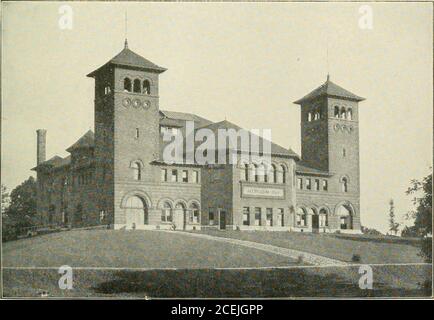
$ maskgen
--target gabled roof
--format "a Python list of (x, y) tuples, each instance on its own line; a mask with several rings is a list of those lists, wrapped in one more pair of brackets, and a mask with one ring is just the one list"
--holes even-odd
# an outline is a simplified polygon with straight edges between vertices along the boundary
[(296, 173), (303, 174), (311, 175), (328, 176), (332, 176), (333, 174), (329, 172), (314, 168), (301, 161), (296, 163)]
[(357, 101), (362, 101), (366, 99), (356, 95), (345, 89), (330, 81), (330, 77), (327, 77), (327, 81), (319, 87), (309, 93), (302, 98), (294, 102), (296, 104), (301, 104), (307, 101), (312, 100), (319, 97), (326, 96), (335, 97), (343, 99)]
[[(277, 155), (293, 157), (297, 159), (299, 159), (299, 157), (293, 150), (289, 148), (287, 149), (275, 143), (271, 142), (271, 154), (273, 155)], [(224, 120), (219, 122), (210, 124), (210, 125), (202, 127), (203, 128), (211, 129), (211, 130), (216, 132), (219, 129), (227, 129), (225, 130), (231, 129), (238, 130), (242, 129), (242, 128), (226, 120)], [(259, 144), (260, 150), (258, 151), (262, 152), (263, 142), (268, 140), (263, 139), (260, 135), (259, 138)], [(246, 131), (249, 133), (249, 137), (256, 136), (255, 134), (254, 134), (249, 131)], [(240, 150), (239, 145), (238, 148)]]
[(179, 112), (171, 111), (160, 111), (160, 112), (163, 117), (160, 121), (160, 125), (174, 126), (183, 127), (185, 126), (185, 121), (193, 121), (195, 122), (195, 126), (196, 128), (208, 125), (214, 122), (194, 114), (188, 113)]
[(87, 75), (89, 77), (93, 77), (101, 69), (105, 66), (110, 64), (114, 65), (130, 67), (148, 70), (154, 71), (158, 73), (162, 73), (168, 69), (161, 67), (146, 59), (138, 54), (134, 52), (129, 49), (127, 41), (125, 41), (125, 46), (123, 50), (106, 63), (101, 67)]
[(94, 146), (94, 135), (93, 131), (90, 130), (83, 135), (83, 136), (72, 145), (68, 148), (67, 147), (66, 151), (71, 152), (77, 149), (82, 148), (93, 148)]
[(58, 168), (65, 166), (70, 164), (71, 160), (71, 156), (70, 155), (64, 158), (61, 157), (56, 155), (57, 156), (54, 156), (48, 160), (45, 161), (36, 166), (37, 167), (32, 168), (32, 170), (36, 170), (36, 169), (41, 167)]

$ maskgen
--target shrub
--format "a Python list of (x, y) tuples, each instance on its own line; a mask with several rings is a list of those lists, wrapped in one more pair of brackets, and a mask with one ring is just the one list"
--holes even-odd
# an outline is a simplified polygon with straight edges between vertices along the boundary
[(298, 264), (303, 264), (304, 260), (304, 254), (303, 256), (302, 254), (298, 256), (297, 261)]
[(420, 256), (422, 256), (426, 262), (432, 262), (432, 238), (430, 237), (426, 237), (421, 240), (421, 243)]
[(353, 254), (352, 258), (352, 262), (361, 262), (361, 256), (358, 254)]

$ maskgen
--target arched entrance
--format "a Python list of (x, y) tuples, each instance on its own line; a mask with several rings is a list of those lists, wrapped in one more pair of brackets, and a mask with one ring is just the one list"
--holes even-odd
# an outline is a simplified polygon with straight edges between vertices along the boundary
[(185, 204), (181, 202), (178, 202), (175, 206), (173, 220), (174, 226), (175, 224), (176, 229), (180, 230), (184, 230), (186, 227), (186, 215), (187, 209)]
[(319, 231), (319, 216), (317, 210), (314, 208), (310, 208), (312, 209), (308, 209), (309, 213), (311, 214), (312, 220), (312, 232), (318, 233)]
[(125, 207), (125, 211), (126, 225), (129, 229), (131, 227), (136, 227), (144, 224), (148, 224), (148, 209), (145, 201), (140, 197), (135, 195), (130, 197), (126, 200)]
[(336, 210), (336, 214), (339, 218), (339, 223), (340, 229), (344, 230), (349, 229), (353, 229), (353, 215), (354, 213), (352, 208), (351, 205), (347, 204), (343, 204), (339, 206), (338, 206)]

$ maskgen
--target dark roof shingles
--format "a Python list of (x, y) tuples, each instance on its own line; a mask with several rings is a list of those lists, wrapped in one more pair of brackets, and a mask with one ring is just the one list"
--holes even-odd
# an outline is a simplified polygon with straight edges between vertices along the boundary
[(304, 102), (323, 96), (328, 96), (337, 97), (345, 99), (357, 101), (361, 101), (365, 100), (365, 99), (352, 93), (349, 91), (339, 86), (327, 79), (327, 81), (319, 87), (309, 93), (302, 98), (294, 102), (296, 104), (301, 104)]

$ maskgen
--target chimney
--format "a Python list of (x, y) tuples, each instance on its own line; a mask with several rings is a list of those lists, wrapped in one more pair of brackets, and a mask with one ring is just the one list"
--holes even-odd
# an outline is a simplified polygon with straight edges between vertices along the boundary
[(46, 130), (44, 129), (38, 129), (37, 131), (36, 129), (37, 135), (37, 165), (38, 165), (46, 160)]

